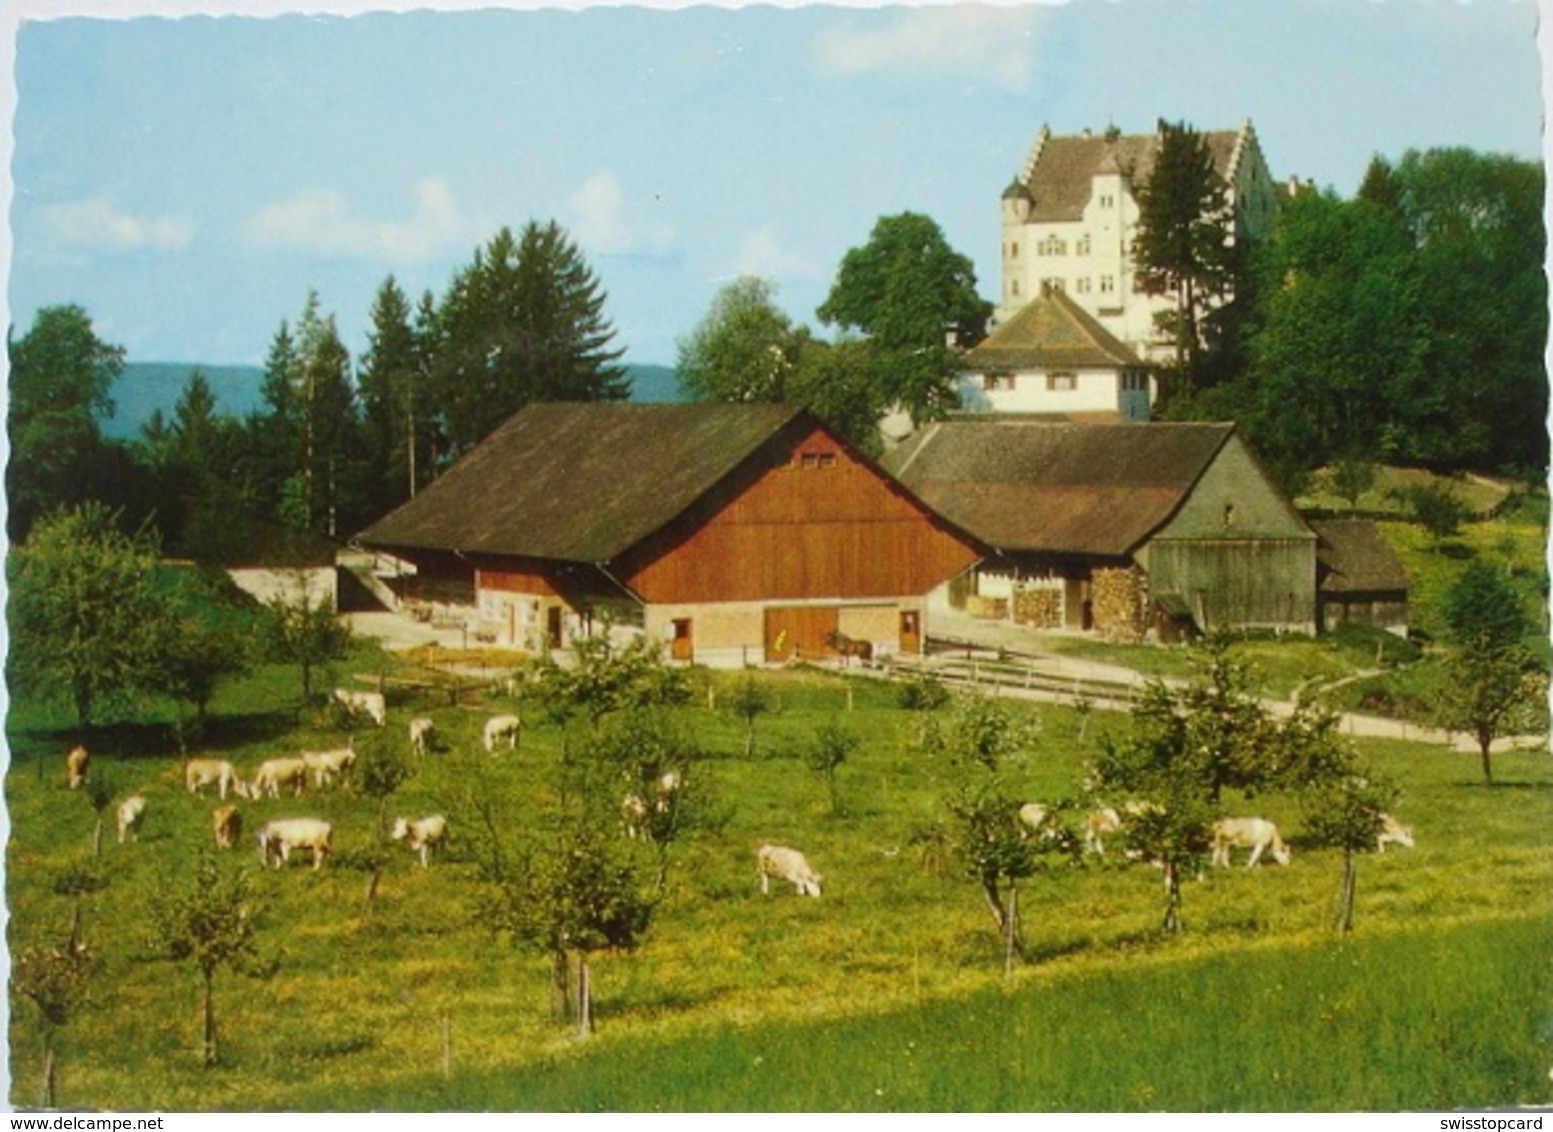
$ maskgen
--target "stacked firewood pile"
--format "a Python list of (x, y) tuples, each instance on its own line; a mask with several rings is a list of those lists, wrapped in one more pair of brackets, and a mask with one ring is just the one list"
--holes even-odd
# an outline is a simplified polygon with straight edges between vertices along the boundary
[(1016, 587), (1013, 595), (1012, 618), (1016, 623), (1040, 629), (1059, 628), (1062, 624), (1062, 592), (1049, 586), (1021, 586)]
[(1135, 568), (1102, 568), (1093, 571), (1091, 580), (1092, 612), (1095, 629), (1107, 640), (1128, 643), (1142, 641), (1147, 626), (1148, 587), (1146, 574)]

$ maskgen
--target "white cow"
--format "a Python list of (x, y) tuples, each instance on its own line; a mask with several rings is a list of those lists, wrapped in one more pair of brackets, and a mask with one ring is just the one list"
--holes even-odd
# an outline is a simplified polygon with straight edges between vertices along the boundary
[(70, 789), (80, 788), (85, 781), (90, 758), (87, 749), (79, 744), (68, 752), (65, 759), (67, 774), (67, 782)]
[(413, 753), (417, 755), (426, 755), (428, 743), (435, 729), (434, 721), (426, 717), (418, 717), (411, 720), (408, 725), (410, 745)]
[(234, 789), (239, 780), (232, 763), (225, 760), (209, 758), (189, 759), (185, 766), (185, 778), (186, 788), (189, 793), (197, 793), (205, 786), (213, 784), (217, 787), (220, 799), (225, 800), (229, 790)]
[(409, 849), (418, 853), (422, 868), (428, 867), (428, 854), (431, 847), (443, 841), (446, 835), (447, 823), (444, 815), (435, 814), (424, 816), (414, 821), (407, 821), (404, 817), (397, 818), (391, 835), (394, 840), (405, 840)]
[(757, 852), (759, 880), (762, 893), (769, 894), (769, 878), (775, 877), (793, 884), (798, 894), (819, 897), (821, 893), (821, 878), (811, 867), (802, 853), (797, 850), (782, 846), (762, 845)]
[(367, 714), (377, 726), (384, 726), (386, 722), (386, 702), (382, 693), (336, 688), (333, 695), (350, 714)]
[(138, 840), (140, 828), (144, 820), (147, 803), (144, 796), (137, 794), (122, 800), (117, 810), (118, 843), (123, 844), (127, 839)]
[(1391, 813), (1382, 812), (1379, 816), (1379, 827), (1377, 833), (1377, 852), (1383, 853), (1387, 843), (1393, 843), (1410, 848), (1414, 847), (1413, 827), (1401, 824)]
[(301, 752), (301, 759), (312, 774), (315, 787), (321, 789), (325, 786), (331, 784), (335, 775), (344, 773), (350, 770), (356, 759), (352, 741), (347, 747), (318, 752), (305, 751)]
[(273, 863), (277, 868), (286, 863), (292, 850), (308, 849), (312, 852), (313, 867), (315, 871), (321, 868), (331, 849), (332, 823), (316, 818), (285, 818), (270, 820), (260, 827), (257, 836), (261, 866)]
[(1229, 867), (1231, 848), (1250, 848), (1251, 852), (1247, 863), (1248, 868), (1255, 867), (1264, 851), (1270, 850), (1274, 859), (1281, 865), (1289, 865), (1292, 851), (1282, 840), (1275, 825), (1261, 817), (1221, 819), (1213, 824), (1212, 864), (1217, 867)]
[(260, 764), (250, 788), (250, 797), (257, 798), (267, 795), (271, 798), (278, 798), (283, 787), (292, 786), (294, 796), (301, 796), (309, 767), (303, 757), (284, 757), (267, 760)]
[(504, 737), (508, 742), (509, 749), (516, 749), (522, 725), (520, 717), (516, 714), (499, 714), (491, 717), (484, 726), (483, 739), (485, 749), (489, 752), (494, 752), (498, 742)]
[(1103, 834), (1119, 832), (1122, 828), (1121, 818), (1115, 809), (1103, 806), (1087, 813), (1084, 823), (1084, 841), (1086, 851), (1104, 856)]
[(212, 811), (212, 826), (216, 846), (223, 849), (232, 847), (241, 835), (242, 825), (242, 816), (235, 805), (223, 805)]

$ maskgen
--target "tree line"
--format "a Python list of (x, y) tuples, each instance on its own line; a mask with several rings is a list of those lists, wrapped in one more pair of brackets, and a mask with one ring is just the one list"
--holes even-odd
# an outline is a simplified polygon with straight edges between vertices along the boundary
[(504, 227), (455, 273), (440, 300), (428, 291), (414, 304), (391, 275), (374, 296), (367, 351), (354, 360), (316, 292), (309, 293), (297, 318), (280, 322), (266, 355), (260, 408), (240, 418), (218, 412), (210, 381), (196, 369), (169, 415), (157, 411), (132, 443), (104, 439), (99, 425), (113, 412), (112, 385), (124, 368), (124, 350), (98, 338), (83, 307), (64, 305), (41, 309), (26, 335), (8, 337), (12, 393), (8, 425), (14, 459), (7, 469), (10, 537), (20, 542), (38, 519), (59, 508), (97, 499), (124, 515), (128, 526), (151, 521), (171, 549), (198, 557), (220, 557), (214, 544), (231, 538), (235, 516), (248, 515), (336, 537), (346, 536), (408, 499), (507, 417), (531, 401), (622, 399), (630, 387), (605, 309), (606, 294), (575, 244), (558, 224), (530, 222), (517, 233)]

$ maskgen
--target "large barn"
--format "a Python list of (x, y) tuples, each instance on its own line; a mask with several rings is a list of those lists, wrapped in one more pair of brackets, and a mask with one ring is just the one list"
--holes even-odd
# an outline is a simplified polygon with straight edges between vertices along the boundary
[(1027, 417), (980, 415), (930, 424), (889, 452), (884, 464), (927, 504), (996, 551), (968, 583), (950, 590), (952, 603), (1035, 627), (1083, 629), (1125, 639), (1217, 628), (1260, 628), (1311, 633), (1316, 629), (1316, 536), (1264, 471), (1232, 424), (1060, 424)]
[(422, 576), (466, 586), (483, 637), (536, 652), (611, 625), (633, 625), (667, 644), (671, 657), (713, 665), (833, 656), (838, 639), (868, 641), (877, 654), (919, 652), (925, 642), (925, 595), (981, 558), (981, 544), (942, 518), (802, 408), (771, 404), (550, 404), (533, 404), (511, 418), (418, 496), (359, 534), (359, 543), (412, 561)]

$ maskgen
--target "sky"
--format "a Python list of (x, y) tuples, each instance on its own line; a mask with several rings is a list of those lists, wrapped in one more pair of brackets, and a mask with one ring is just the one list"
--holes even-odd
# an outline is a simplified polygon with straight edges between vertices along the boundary
[(1352, 196), (1371, 158), (1448, 145), (1540, 158), (1544, 101), (1536, 0), (1078, 0), (1064, 4), (724, 7), (479, 7), (439, 0), (323, 8), (238, 0), (213, 18), (190, 0), (8, 0), (0, 24), (12, 56), (0, 92), (8, 167), (7, 323), (23, 334), (40, 307), (77, 303), (131, 361), (260, 364), (283, 319), (293, 323), (313, 290), (355, 357), (367, 349), (372, 299), (390, 274), (410, 297), (443, 294), (450, 279), (499, 229), (555, 219), (570, 233), (607, 295), (605, 310), (628, 362), (673, 364), (677, 342), (704, 317), (718, 289), (743, 273), (768, 278), (792, 319), (827, 333), (816, 317), (847, 249), (864, 244), (879, 217), (924, 212), (973, 263), (982, 296), (997, 296), (1000, 194), (1021, 168), (1037, 130), (1150, 132), (1161, 117), (1207, 131), (1252, 122), (1271, 171)]

